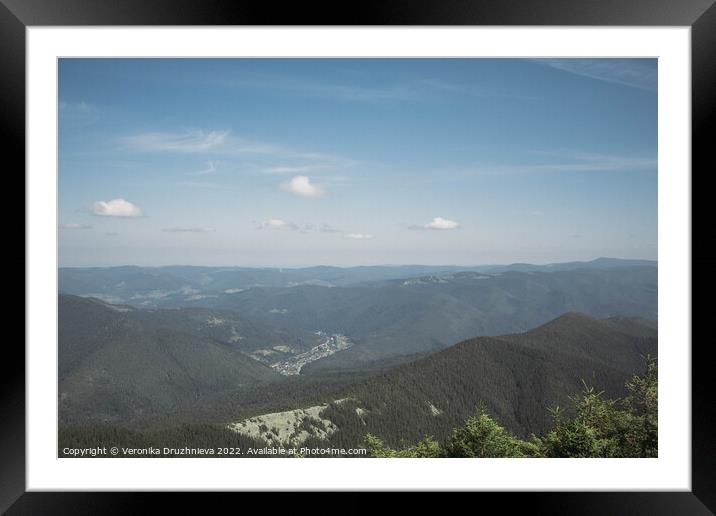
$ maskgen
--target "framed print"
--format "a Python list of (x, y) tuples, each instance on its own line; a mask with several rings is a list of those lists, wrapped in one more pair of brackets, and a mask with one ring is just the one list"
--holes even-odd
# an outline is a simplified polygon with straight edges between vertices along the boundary
[(523, 3), (379, 4), (352, 17), (315, 8), (272, 12), (264, 6), (202, 2), (148, 6), (33, 2), (3, 2), (3, 115), (9, 151), (26, 171), (26, 334), (24, 355), (18, 346), (4, 397), (2, 509), (62, 514), (64, 505), (133, 509), (143, 498), (125, 493), (68, 494), (72, 491), (525, 491), (544, 511), (558, 503), (569, 512), (708, 513), (713, 509), (712, 413), (704, 346), (692, 337), (692, 270), (702, 291), (710, 284), (709, 259), (692, 258), (692, 225), (709, 219), (693, 210), (693, 172), (713, 162), (706, 130), (713, 124), (715, 8), (708, 2), (632, 2), (613, 6), (546, 1), (525, 10)]

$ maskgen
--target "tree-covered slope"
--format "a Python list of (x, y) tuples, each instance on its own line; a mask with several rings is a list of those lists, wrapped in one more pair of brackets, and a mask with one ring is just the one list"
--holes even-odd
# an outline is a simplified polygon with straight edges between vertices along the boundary
[(235, 312), (200, 308), (179, 308), (175, 309), (143, 309), (133, 310), (130, 316), (150, 326), (175, 330), (215, 340), (235, 349), (248, 353), (258, 350), (270, 351), (276, 356), (271, 356), (272, 360), (277, 360), (282, 354), (280, 350), (289, 348), (296, 352), (307, 350), (323, 341), (316, 333), (307, 330), (279, 328), (263, 321), (241, 315)]
[(238, 390), (262, 382), (280, 380), (280, 376), (268, 367), (233, 349), (206, 338), (148, 325), (134, 318), (122, 308), (112, 307), (99, 301), (71, 296), (59, 296), (59, 398), (60, 420), (63, 424), (124, 421), (143, 414), (179, 407), (193, 403), (205, 396), (226, 390)]
[[(637, 336), (618, 328), (609, 320), (598, 320), (582, 314), (569, 313), (529, 332), (495, 337), (481, 337), (465, 341), (416, 361), (399, 366), (377, 377), (363, 381), (341, 393), (342, 398), (349, 397), (349, 401), (330, 405), (325, 415), (342, 429), (332, 437), (337, 442), (345, 444), (354, 443), (358, 436), (370, 432), (385, 438), (388, 443), (397, 444), (402, 440), (414, 442), (427, 434), (443, 437), (448, 430), (461, 424), (481, 406), (511, 431), (520, 436), (542, 432), (551, 424), (548, 408), (558, 405), (569, 405), (568, 395), (581, 391), (583, 379), (610, 397), (624, 396), (624, 382), (643, 367), (643, 355), (657, 355), (657, 338)], [(634, 319), (629, 325), (632, 329), (640, 322)]]

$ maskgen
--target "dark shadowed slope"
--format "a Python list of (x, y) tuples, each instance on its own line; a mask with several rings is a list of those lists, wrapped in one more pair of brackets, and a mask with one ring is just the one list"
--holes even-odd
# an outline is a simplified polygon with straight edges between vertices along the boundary
[[(610, 397), (624, 396), (624, 381), (633, 374), (641, 372), (644, 354), (657, 355), (657, 340), (655, 336), (634, 336), (635, 330), (643, 322), (638, 319), (599, 320), (581, 314), (569, 313), (533, 330), (519, 334), (471, 339), (411, 363), (402, 365), (380, 376), (360, 383), (340, 394), (350, 400), (332, 404), (324, 414), (342, 429), (332, 438), (336, 443), (351, 444), (367, 432), (380, 435), (397, 445), (402, 438), (414, 442), (428, 433), (443, 438), (450, 429), (459, 425), (481, 405), (503, 425), (520, 435), (543, 431), (551, 424), (548, 407), (569, 405), (567, 396), (581, 391), (583, 379)], [(653, 332), (646, 324), (644, 333)]]
[(111, 307), (97, 300), (61, 295), (59, 299), (59, 403), (61, 423), (71, 424), (128, 420), (143, 413), (179, 407), (193, 403), (205, 396), (225, 390), (235, 390), (266, 381), (279, 380), (280, 376), (268, 367), (226, 346), (206, 338), (148, 325), (134, 318), (121, 307)]

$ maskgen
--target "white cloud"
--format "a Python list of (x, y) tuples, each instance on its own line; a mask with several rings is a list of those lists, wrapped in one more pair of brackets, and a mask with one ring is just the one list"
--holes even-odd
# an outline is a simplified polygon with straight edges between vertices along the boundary
[(92, 229), (92, 226), (88, 224), (70, 223), (66, 223), (68, 224), (63, 224), (59, 227), (62, 229), (73, 230), (83, 230)]
[(459, 223), (453, 220), (447, 219), (440, 217), (435, 217), (432, 221), (420, 227), (421, 229), (434, 230), (450, 230), (459, 228)]
[(540, 216), (544, 215), (544, 212), (539, 210), (536, 210), (532, 212), (532, 215), (536, 216)]
[(212, 232), (216, 231), (212, 228), (198, 227), (171, 227), (169, 228), (164, 228), (160, 231), (167, 232), (178, 232), (199, 233), (203, 233)]
[(312, 184), (307, 176), (301, 175), (297, 175), (289, 181), (280, 184), (281, 189), (299, 196), (309, 198), (316, 198), (325, 196), (327, 192), (319, 185)]
[(374, 235), (370, 234), (358, 233), (348, 233), (343, 236), (346, 238), (358, 240), (362, 240), (373, 239)]
[(284, 229), (295, 230), (299, 227), (292, 223), (289, 223), (281, 219), (269, 219), (264, 221), (260, 223), (259, 229), (280, 230), (286, 230)]
[(98, 216), (121, 217), (129, 218), (142, 216), (142, 212), (139, 207), (126, 200), (120, 198), (107, 201), (98, 201), (92, 204), (90, 208), (91, 213)]

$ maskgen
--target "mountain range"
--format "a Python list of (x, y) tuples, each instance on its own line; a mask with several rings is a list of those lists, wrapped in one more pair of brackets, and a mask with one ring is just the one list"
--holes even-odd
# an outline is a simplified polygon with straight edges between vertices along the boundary
[[(155, 430), (176, 425), (211, 425), (215, 436), (238, 432), (246, 441), (290, 444), (291, 438), (318, 445), (355, 446), (368, 431), (381, 436), (391, 445), (418, 440), (427, 434), (442, 437), (481, 406), (518, 436), (541, 432), (550, 425), (549, 407), (568, 404), (568, 396), (580, 390), (583, 379), (612, 397), (624, 396), (624, 381), (641, 369), (644, 355), (657, 355), (657, 268), (655, 263), (598, 260), (590, 262), (541, 266), (514, 264), (505, 270), (420, 267), (280, 270), (193, 268), (131, 268), (60, 270), (61, 287), (82, 295), (59, 294), (59, 427), (86, 438), (83, 428), (105, 426)], [(160, 288), (184, 293), (154, 296), (148, 305), (147, 292)], [(284, 275), (311, 282), (287, 286), (277, 279)], [(248, 285), (262, 275), (263, 282), (276, 281), (275, 286)]]
[[(318, 267), (307, 269), (230, 269), (189, 267), (85, 269), (60, 269), (60, 291), (94, 297), (139, 308), (188, 309), (194, 310), (158, 312), (143, 318), (149, 322), (165, 321), (165, 326), (211, 337), (223, 342), (230, 341), (245, 351), (255, 346), (255, 340), (272, 330), (271, 346), (260, 346), (269, 353), (276, 353), (275, 346), (287, 345), (302, 352), (316, 345), (316, 332), (346, 335), (351, 339), (351, 348), (305, 365), (301, 372), (308, 374), (367, 366), (371, 361), (438, 350), (476, 335), (488, 336), (527, 330), (569, 311), (577, 311), (600, 318), (619, 315), (657, 319), (658, 269), (654, 262), (606, 259), (593, 261), (537, 266), (517, 264), (488, 272), (419, 266), (338, 268)], [(284, 283), (303, 278), (304, 282), (289, 286)], [(241, 323), (230, 323), (231, 318), (243, 318)], [(418, 270), (431, 273), (410, 276)], [(331, 286), (317, 285), (332, 280)], [(199, 326), (190, 321), (203, 320)]]

